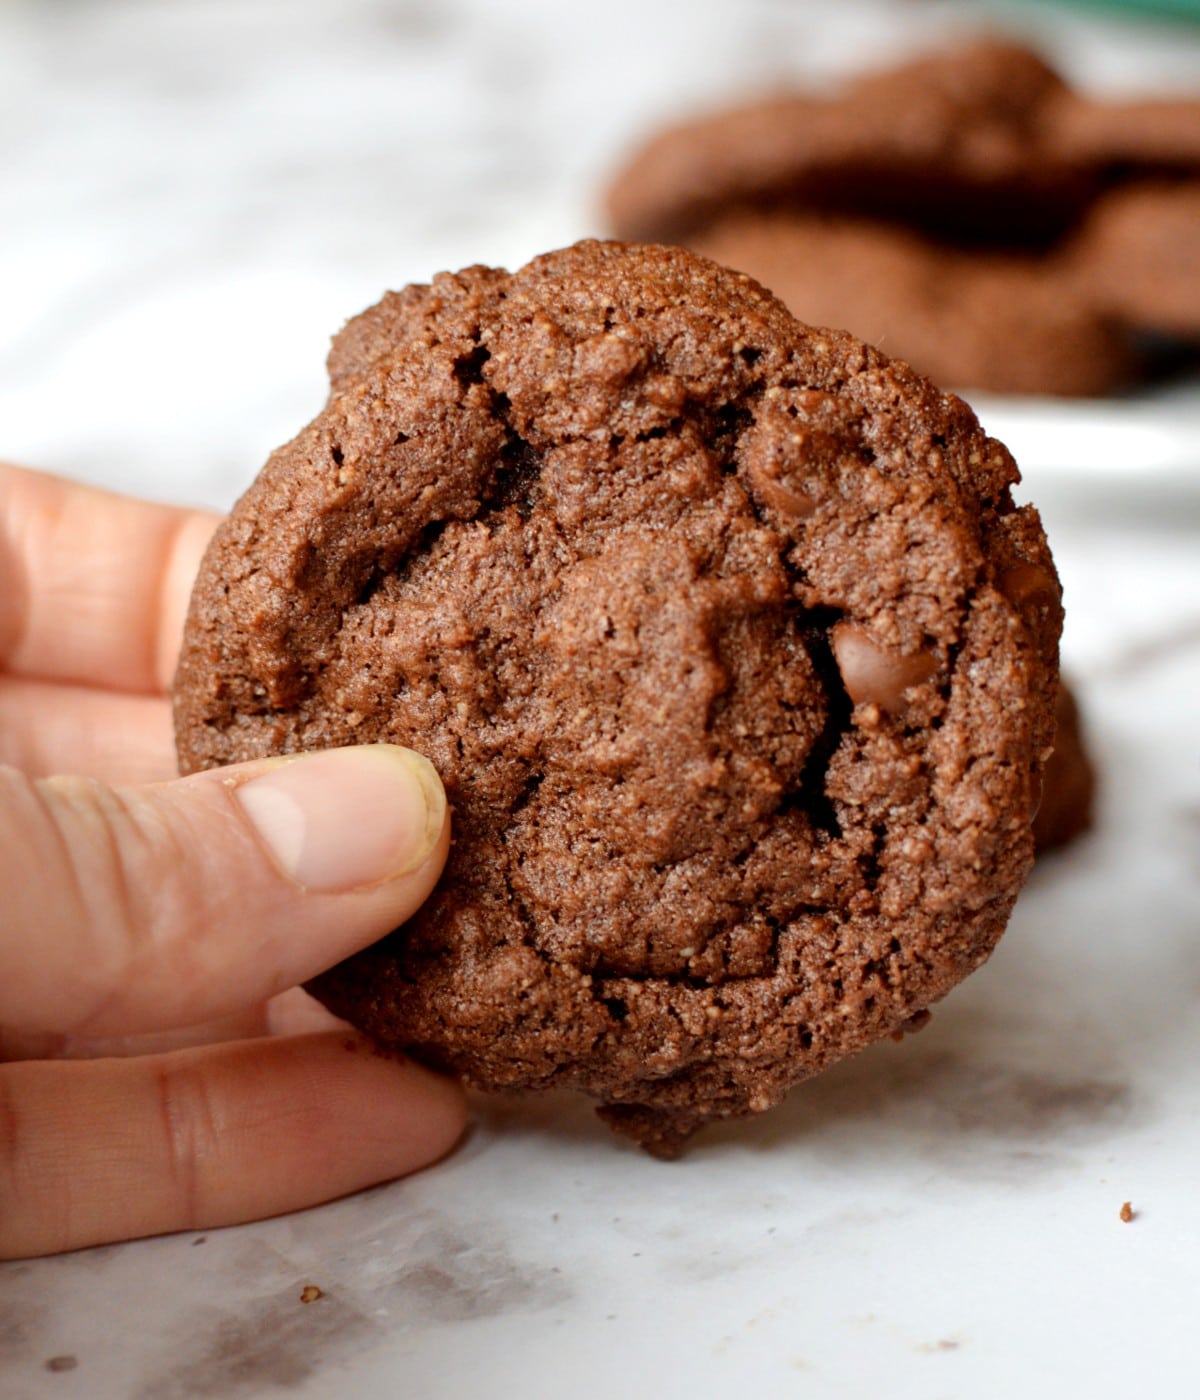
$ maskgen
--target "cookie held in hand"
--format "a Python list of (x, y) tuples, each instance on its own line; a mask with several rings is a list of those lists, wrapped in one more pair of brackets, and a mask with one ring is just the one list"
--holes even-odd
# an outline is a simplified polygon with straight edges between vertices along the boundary
[(752, 280), (678, 249), (589, 242), (539, 258), (515, 274), (478, 267), (388, 296), (341, 331), (329, 359), (332, 393), (320, 416), (274, 456), (215, 536), (195, 589), (175, 691), (178, 743), (183, 771), (296, 750), (377, 740), (413, 746), (436, 763), (453, 808), (454, 845), (439, 889), (407, 925), (314, 981), (316, 996), (378, 1040), (495, 1090), (571, 1087), (600, 1099), (602, 1116), (653, 1152), (669, 1156), (706, 1120), (768, 1109), (797, 1081), (905, 1026), (989, 956), (1032, 861), (1031, 821), (1052, 728), (1060, 609), (1058, 582), (1035, 511), (1010, 502), (1015, 465), (961, 401), (846, 334), (808, 329)]

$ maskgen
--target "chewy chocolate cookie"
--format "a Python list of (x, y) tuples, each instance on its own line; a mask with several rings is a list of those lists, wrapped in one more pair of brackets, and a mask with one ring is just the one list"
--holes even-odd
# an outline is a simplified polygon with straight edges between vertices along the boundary
[(731, 209), (824, 211), (890, 220), (936, 235), (939, 241), (997, 246), (1039, 242), (1067, 227), (1090, 194), (1086, 166), (1073, 149), (1060, 154), (1042, 135), (1068, 89), (1060, 76), (1027, 47), (1003, 41), (982, 40), (856, 77), (831, 91), (783, 93), (686, 121), (649, 138), (614, 178), (605, 197), (610, 221), (621, 236), (667, 238), (688, 243), (696, 232)]
[(1099, 200), (1074, 245), (1074, 274), (1088, 290), (1089, 300), (1115, 324), (1168, 338), (1200, 343), (1200, 180), (1127, 182)]
[(1106, 103), (1073, 91), (1038, 55), (1018, 44), (986, 39), (859, 77), (831, 92), (783, 94), (686, 122), (649, 139), (613, 180), (607, 194), (608, 222), (619, 236), (669, 239), (757, 277), (809, 323), (844, 326), (944, 383), (1016, 393), (1103, 394), (1194, 353), (1200, 342), (1200, 273), (1195, 222), (1200, 190), (1200, 102), (1184, 98)]
[[(933, 244), (911, 230), (884, 222), (825, 215), (743, 213), (712, 224), (689, 240), (692, 249), (725, 265), (746, 269), (815, 325), (845, 325), (885, 352), (902, 356), (938, 382), (987, 386), (996, 392), (1036, 395), (1052, 384), (1057, 394), (1097, 395), (1133, 377), (1136, 357), (1120, 322), (1079, 292), (1063, 260), (1014, 253), (985, 256)], [(1098, 249), (1088, 255), (1093, 266), (1120, 255)]]
[(604, 1118), (654, 1152), (669, 1156), (705, 1120), (768, 1109), (797, 1081), (903, 1027), (989, 956), (1032, 861), (1031, 815), (1052, 735), (1060, 590), (1035, 511), (1010, 502), (1015, 465), (961, 401), (846, 334), (808, 329), (756, 283), (679, 249), (589, 242), (539, 258), (515, 274), (477, 267), (387, 296), (338, 335), (329, 360), (333, 390), (320, 416), (271, 459), (214, 538), (195, 589), (176, 685), (177, 734), (183, 771), (319, 746), (384, 741), (413, 745), (436, 763), (453, 807), (455, 842), (439, 889), (408, 925), (314, 981), (315, 995), (375, 1038), (494, 1090), (572, 1086), (598, 1098)]
[(1055, 712), (1056, 726), (1053, 749), (1045, 765), (1043, 795), (1033, 826), (1036, 852), (1038, 856), (1069, 844), (1091, 827), (1096, 784), (1095, 771), (1086, 746), (1083, 724), (1075, 696), (1067, 684), (1060, 682)]

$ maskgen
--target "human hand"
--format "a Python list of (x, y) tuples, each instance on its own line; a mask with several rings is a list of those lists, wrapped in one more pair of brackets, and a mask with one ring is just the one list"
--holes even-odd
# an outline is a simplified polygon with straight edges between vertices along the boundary
[(176, 779), (168, 691), (193, 576), (216, 517), (130, 500), (0, 464), (0, 1062), (0, 1258), (55, 1252), (116, 1239), (251, 1220), (316, 1203), (422, 1167), (447, 1152), (461, 1134), (466, 1113), (460, 1087), (412, 1063), (375, 1056), (364, 1041), (292, 987), (403, 922), (431, 891), (445, 861), (450, 835), (444, 795), (431, 765), (405, 749), (371, 746), (255, 762)]

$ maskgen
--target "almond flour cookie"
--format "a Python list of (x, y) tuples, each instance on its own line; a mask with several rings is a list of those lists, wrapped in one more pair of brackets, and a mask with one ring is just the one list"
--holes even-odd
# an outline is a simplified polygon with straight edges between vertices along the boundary
[(216, 535), (197, 581), (175, 688), (181, 769), (374, 739), (414, 746), (436, 763), (452, 803), (455, 839), (445, 875), (428, 904), (403, 928), (314, 981), (315, 995), (376, 1039), (495, 1091), (571, 1087), (596, 1097), (606, 1120), (656, 1154), (671, 1155), (706, 1120), (767, 1110), (796, 1082), (906, 1025), (989, 956), (1033, 859), (1031, 822), (1052, 733), (1061, 593), (1036, 513), (1009, 499), (1017, 468), (961, 401), (848, 335), (808, 329), (756, 283), (679, 249), (589, 242), (537, 259), (515, 274), (477, 267), (387, 296), (338, 335), (329, 360), (333, 390), (321, 415), (273, 457)]

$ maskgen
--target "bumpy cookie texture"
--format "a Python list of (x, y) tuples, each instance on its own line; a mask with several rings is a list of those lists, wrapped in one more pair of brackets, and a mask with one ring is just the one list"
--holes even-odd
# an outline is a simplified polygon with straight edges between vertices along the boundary
[[(844, 326), (943, 382), (1017, 393), (1103, 394), (1192, 355), (1200, 343), (1200, 269), (1195, 224), (1200, 188), (1200, 99), (1107, 102), (1075, 92), (1039, 55), (1010, 41), (982, 40), (853, 79), (832, 91), (784, 94), (684, 123), (648, 140), (615, 178), (606, 194), (609, 223), (620, 236), (667, 238), (758, 277), (807, 322)], [(1169, 355), (1146, 336), (1171, 339)]]
[(1052, 733), (1060, 590), (1035, 512), (1010, 503), (1015, 464), (961, 401), (845, 334), (809, 330), (753, 281), (677, 249), (586, 242), (509, 273), (476, 267), (385, 298), (342, 331), (329, 358), (333, 392), (320, 417), (273, 457), (213, 540), (194, 594), (175, 692), (183, 771), (316, 746), (385, 741), (414, 745), (435, 762), (453, 804), (455, 839), (446, 873), (430, 902), (401, 930), (314, 981), (317, 996), (376, 1038), (494, 1090), (572, 1086), (598, 1098), (604, 1118), (654, 1152), (669, 1156), (705, 1120), (768, 1109), (797, 1081), (905, 1025), (988, 957), (1032, 860), (1031, 818)]

